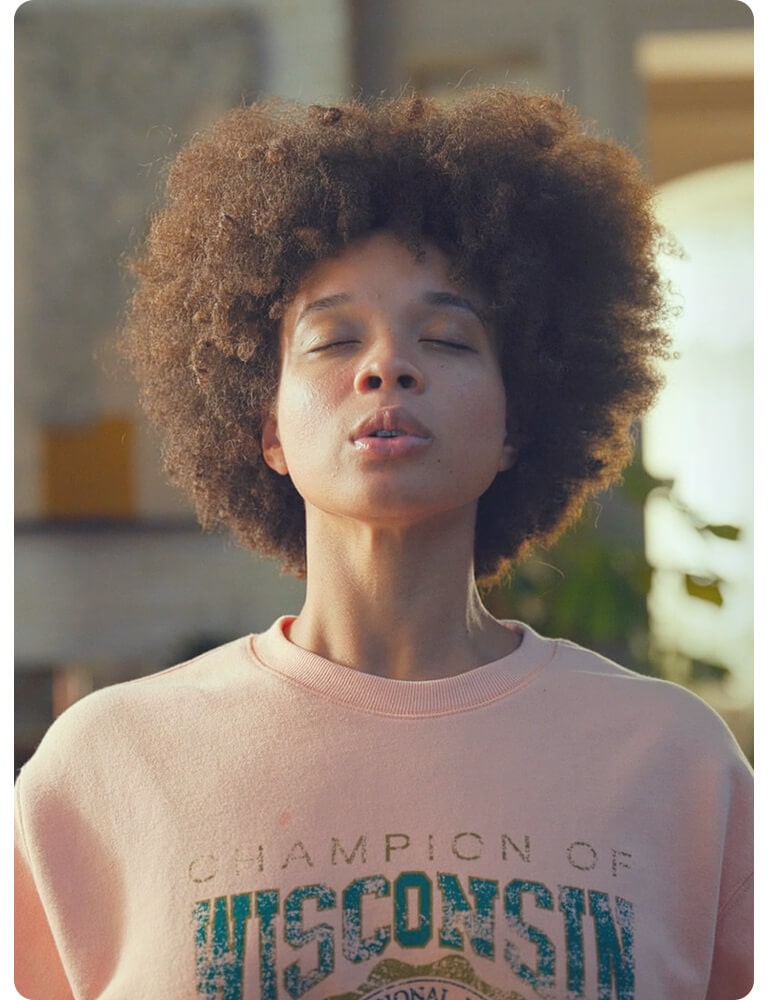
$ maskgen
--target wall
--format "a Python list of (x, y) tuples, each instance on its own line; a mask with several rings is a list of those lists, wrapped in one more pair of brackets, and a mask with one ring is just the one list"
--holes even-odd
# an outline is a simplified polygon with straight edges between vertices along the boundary
[[(141, 671), (165, 665), (179, 638), (201, 630), (230, 633), (260, 627), (276, 608), (297, 608), (302, 586), (280, 577), (273, 565), (236, 552), (218, 539), (202, 539), (186, 501), (167, 486), (159, 470), (158, 445), (141, 418), (130, 381), (117, 371), (110, 348), (127, 290), (120, 257), (143, 230), (167, 160), (187, 137), (230, 105), (267, 93), (312, 102), (416, 86), (443, 93), (462, 83), (504, 82), (561, 92), (606, 130), (646, 155), (643, 87), (635, 62), (636, 43), (647, 31), (751, 27), (751, 12), (736, 0), (538, 0), (455, 0), (253, 0), (249, 3), (162, 2), (147, 6), (110, 0), (37, 0), (17, 13), (17, 390), (16, 445), (17, 565), (17, 659), (20, 670), (56, 667), (89, 672), (100, 682), (126, 669)], [(206, 572), (215, 563), (217, 586), (206, 587)]]

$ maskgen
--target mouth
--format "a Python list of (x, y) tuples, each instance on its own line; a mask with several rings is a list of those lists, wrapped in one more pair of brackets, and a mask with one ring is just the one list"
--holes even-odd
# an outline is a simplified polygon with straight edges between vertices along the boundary
[(400, 437), (410, 437), (424, 439), (431, 439), (432, 435), (426, 427), (412, 414), (402, 407), (384, 407), (364, 418), (355, 427), (350, 438), (354, 442), (367, 438), (380, 439), (388, 439)]
[(403, 457), (424, 448), (432, 442), (432, 434), (413, 414), (401, 407), (385, 407), (366, 417), (357, 424), (353, 431), (350, 439), (355, 448), (373, 457), (384, 458)]

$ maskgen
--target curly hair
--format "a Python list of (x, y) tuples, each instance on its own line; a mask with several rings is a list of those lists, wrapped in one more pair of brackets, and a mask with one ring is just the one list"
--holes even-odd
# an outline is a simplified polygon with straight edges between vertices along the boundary
[(187, 144), (169, 167), (165, 205), (152, 218), (146, 239), (129, 264), (136, 279), (121, 342), (141, 386), (143, 406), (162, 435), (165, 466), (172, 480), (192, 494), (202, 527), (226, 526), (240, 544), (281, 560), (286, 571), (305, 572), (304, 503), (289, 479), (270, 470), (261, 455), (261, 430), (279, 386), (280, 318), (311, 266), (375, 230), (391, 230), (418, 254), (425, 241), (440, 248), (452, 263), (452, 278), (479, 286), (487, 298), (512, 419), (521, 436), (514, 468), (500, 474), (478, 502), (474, 572), (487, 581), (536, 544), (550, 544), (581, 513), (585, 500), (616, 481), (633, 453), (633, 423), (651, 404), (661, 384), (655, 360), (667, 354), (664, 287), (655, 264), (664, 236), (653, 214), (653, 191), (634, 156), (620, 145), (594, 135), (573, 109), (556, 98), (482, 89), (446, 106), (418, 97), (306, 107), (274, 99), (235, 109)]

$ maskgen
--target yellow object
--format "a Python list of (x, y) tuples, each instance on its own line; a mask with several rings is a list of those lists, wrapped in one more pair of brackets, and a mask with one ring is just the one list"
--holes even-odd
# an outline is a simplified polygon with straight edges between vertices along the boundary
[(72, 428), (49, 427), (44, 430), (44, 499), (46, 516), (60, 518), (105, 517), (131, 517), (136, 515), (133, 464), (134, 425), (128, 417), (107, 416), (86, 425)]

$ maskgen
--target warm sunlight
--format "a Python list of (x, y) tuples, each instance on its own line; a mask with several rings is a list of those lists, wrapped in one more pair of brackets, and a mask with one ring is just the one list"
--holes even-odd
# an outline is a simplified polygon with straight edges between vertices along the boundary
[(689, 657), (728, 668), (731, 672), (729, 693), (740, 702), (750, 702), (752, 689), (753, 578), (752, 429), (753, 383), (753, 164), (747, 161), (697, 172), (662, 186), (659, 201), (660, 218), (681, 245), (685, 258), (664, 258), (662, 265), (675, 291), (674, 302), (680, 311), (671, 328), (679, 359), (667, 365), (668, 386), (644, 425), (643, 458), (647, 470), (663, 483), (648, 499), (646, 510), (646, 554), (654, 570), (649, 607), (654, 638), (664, 647), (676, 649)]

